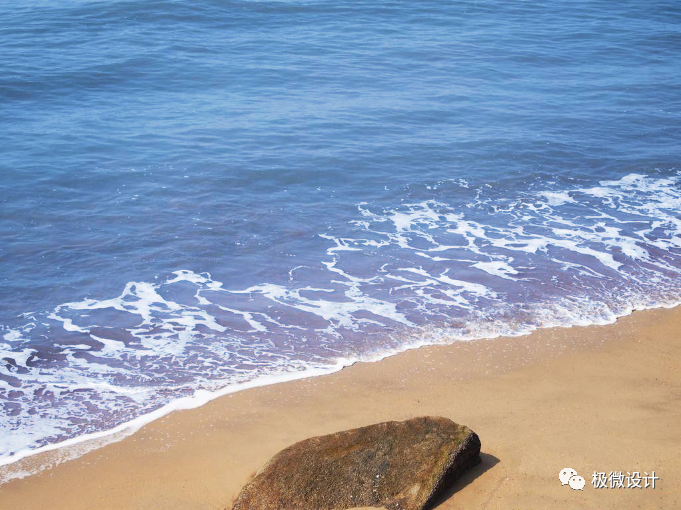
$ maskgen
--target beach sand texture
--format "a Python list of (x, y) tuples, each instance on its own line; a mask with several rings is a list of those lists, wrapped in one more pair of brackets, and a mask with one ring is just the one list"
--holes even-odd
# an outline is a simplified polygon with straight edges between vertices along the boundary
[[(248, 390), (217, 399), (198, 409), (176, 412), (148, 425), (130, 437), (24, 479), (14, 480), (0, 486), (1, 510), (160, 509), (202, 510), (227, 508), (251, 475), (280, 449), (305, 438), (388, 420), (402, 420), (421, 415), (440, 415), (466, 425), (478, 433), (482, 441), (483, 462), (457, 482), (438, 509), (573, 509), (668, 510), (681, 506), (681, 308), (637, 312), (609, 326), (544, 329), (526, 337), (463, 342), (414, 350), (374, 363), (358, 364), (331, 375)], [(658, 478), (655, 489), (595, 489), (591, 482), (593, 472), (654, 472)], [(583, 492), (561, 485), (557, 473), (567, 466), (576, 470), (587, 482)], [(40, 462), (39, 455), (23, 462)]]

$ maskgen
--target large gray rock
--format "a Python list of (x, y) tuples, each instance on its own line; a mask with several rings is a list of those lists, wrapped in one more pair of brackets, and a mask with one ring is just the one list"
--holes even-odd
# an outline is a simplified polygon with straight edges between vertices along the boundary
[(383, 507), (390, 510), (419, 510), (429, 508), (443, 491), (466, 470), (480, 462), (480, 440), (473, 431), (448, 419), (439, 417), (421, 417), (402, 422), (387, 422), (301, 441), (275, 455), (242, 490), (234, 504), (233, 510), (336, 510), (363, 507)]

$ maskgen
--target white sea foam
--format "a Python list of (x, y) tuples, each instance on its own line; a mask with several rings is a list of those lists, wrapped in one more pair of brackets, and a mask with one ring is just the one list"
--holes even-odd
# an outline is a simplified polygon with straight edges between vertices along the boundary
[(519, 273), (505, 261), (494, 261), (490, 262), (477, 262), (471, 266), (482, 270), (491, 275), (511, 280), (519, 280), (510, 275), (516, 275)]
[(559, 206), (568, 203), (576, 203), (576, 200), (569, 195), (568, 192), (558, 192), (544, 191), (537, 194), (547, 199), (549, 205), (554, 206)]
[(637, 174), (587, 187), (499, 195), (493, 187), (457, 187), (469, 193), (463, 202), (448, 204), (441, 195), (385, 208), (365, 203), (358, 205), (358, 218), (317, 235), (322, 248), (319, 262), (282, 268), (282, 279), (236, 286), (207, 274), (182, 269), (154, 282), (127, 282), (118, 296), (99, 300), (88, 298), (62, 304), (44, 312), (27, 312), (11, 324), (0, 326), (0, 360), (0, 397), (6, 411), (0, 418), (0, 429), (9, 440), (0, 445), (1, 464), (7, 465), (35, 453), (53, 451), (60, 446), (98, 444), (99, 439), (127, 434), (143, 424), (177, 408), (195, 407), (221, 394), (292, 378), (329, 373), (358, 360), (370, 361), (419, 345), (529, 333), (537, 328), (609, 323), (635, 309), (676, 305), (681, 297), (681, 176), (654, 178)]

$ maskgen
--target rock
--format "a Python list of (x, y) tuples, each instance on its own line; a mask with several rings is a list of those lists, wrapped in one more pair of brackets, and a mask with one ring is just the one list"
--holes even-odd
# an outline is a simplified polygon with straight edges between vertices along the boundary
[(441, 417), (422, 417), (400, 422), (387, 422), (304, 440), (281, 451), (268, 461), (238, 495), (232, 510), (336, 510), (363, 507), (381, 507), (391, 510), (419, 510), (429, 508), (435, 501), (463, 472), (480, 462), (480, 440), (472, 430)]

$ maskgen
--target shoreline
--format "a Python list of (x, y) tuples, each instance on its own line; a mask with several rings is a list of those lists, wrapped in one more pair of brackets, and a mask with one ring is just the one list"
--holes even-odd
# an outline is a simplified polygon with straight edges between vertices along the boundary
[[(75, 459), (89, 452), (121, 440), (137, 432), (143, 427), (174, 412), (195, 409), (219, 398), (242, 391), (316, 377), (331, 375), (360, 363), (373, 363), (417, 349), (439, 346), (447, 346), (459, 342), (473, 342), (494, 340), (500, 338), (522, 338), (535, 334), (539, 331), (560, 328), (564, 329), (613, 325), (620, 320), (633, 314), (653, 310), (670, 309), (681, 307), (681, 301), (670, 304), (662, 304), (648, 308), (630, 308), (627, 312), (620, 315), (613, 314), (614, 320), (600, 323), (538, 326), (528, 332), (521, 332), (511, 335), (499, 334), (495, 336), (457, 339), (440, 343), (426, 342), (407, 344), (402, 347), (377, 354), (370, 359), (340, 359), (327, 368), (309, 368), (295, 372), (287, 372), (240, 383), (230, 384), (217, 390), (196, 390), (192, 396), (184, 397), (171, 401), (157, 409), (111, 428), (86, 434), (36, 448), (22, 450), (8, 457), (0, 457), (0, 486), (14, 479), (19, 479), (40, 473), (41, 469), (35, 472), (25, 472), (20, 469), (14, 470), (10, 467), (34, 456), (39, 456), (53, 452), (56, 464)], [(64, 459), (59, 458), (59, 452), (64, 452)], [(69, 451), (73, 447), (78, 449)]]
[[(224, 508), (252, 472), (280, 449), (307, 437), (390, 419), (403, 419), (423, 414), (443, 414), (439, 400), (430, 393), (436, 389), (450, 397), (462, 397), (460, 386), (469, 386), (478, 393), (514, 374), (539, 371), (541, 385), (547, 385), (553, 374), (540, 370), (553, 363), (566, 364), (571, 357), (611, 350), (618, 346), (636, 347), (625, 336), (633, 331), (638, 340), (666, 324), (666, 338), (646, 341), (658, 343), (668, 341), (681, 352), (681, 308), (643, 310), (620, 318), (613, 325), (541, 329), (522, 337), (506, 337), (416, 348), (369, 363), (357, 363), (325, 377), (311, 377), (254, 388), (212, 399), (200, 407), (170, 414), (142, 426), (136, 433), (37, 474), (9, 481), (0, 487), (0, 503), (7, 499), (13, 508), (38, 508), (46, 494), (55, 489), (49, 481), (59, 479), (65, 487), (77, 479), (74, 474), (89, 466), (102, 474), (100, 484), (113, 477), (122, 483), (126, 478), (124, 467), (132, 461), (155, 467), (147, 474), (166, 471), (181, 479), (188, 474), (167, 463), (174, 464), (173, 457), (190, 458), (195, 465), (210, 464), (213, 473), (221, 462), (213, 454), (206, 455), (212, 462), (195, 455), (197, 451), (209, 454), (197, 436), (201, 429), (208, 444), (219, 439), (227, 442), (223, 455), (238, 453), (239, 463), (226, 469), (228, 480), (212, 486), (213, 497), (191, 499), (203, 508)], [(495, 438), (475, 428), (480, 416), (469, 410), (447, 416), (472, 428), (480, 434), (488, 465), (495, 457), (502, 466), (506, 458), (485, 447), (489, 441), (494, 448)], [(272, 437), (258, 438), (254, 430), (270, 429), (274, 422), (282, 429)], [(70, 498), (63, 508), (86, 508), (88, 498)], [(116, 507), (117, 497), (98, 502), (98, 508)], [(660, 486), (670, 489), (669, 476), (658, 472)], [(45, 462), (44, 454), (36, 454), (19, 462)], [(458, 501), (469, 488), (478, 485), (476, 478), (451, 500)], [(128, 478), (124, 485), (134, 485), (139, 497), (146, 490)], [(166, 494), (174, 489), (164, 482), (155, 489)], [(636, 467), (612, 465), (607, 469), (630, 470)], [(662, 489), (642, 493), (647, 496), (660, 496)], [(500, 468), (488, 466), (479, 478)], [(483, 403), (477, 403), (484, 414), (492, 411)], [(159, 508), (174, 508), (170, 499)], [(679, 388), (678, 377), (667, 382)], [(232, 444), (234, 434), (240, 438), (239, 444)], [(598, 492), (587, 486), (585, 494)], [(660, 468), (644, 465), (641, 470)], [(326, 419), (320, 419), (319, 412), (326, 413)], [(220, 431), (210, 433), (216, 425)]]

